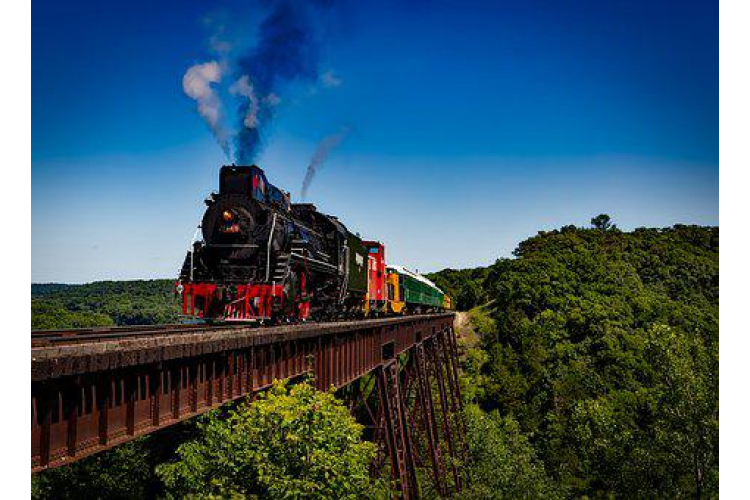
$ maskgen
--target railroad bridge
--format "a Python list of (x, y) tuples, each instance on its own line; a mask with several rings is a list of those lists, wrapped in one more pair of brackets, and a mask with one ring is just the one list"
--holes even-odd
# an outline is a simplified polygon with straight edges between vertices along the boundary
[(433, 491), (443, 497), (460, 490), (464, 481), (459, 464), (466, 457), (465, 432), (457, 368), (457, 349), (452, 314), (443, 314), (258, 328), (247, 326), (170, 325), (40, 332), (32, 332), (31, 361), (32, 387), (31, 472), (62, 465), (206, 412), (228, 402), (253, 395), (269, 387), (275, 379), (292, 379), (311, 374), (318, 389), (337, 388), (357, 415), (366, 415), (373, 440), (380, 445), (382, 461), (389, 460), (392, 475), (405, 499), (421, 496), (416, 474), (418, 466), (428, 469)]

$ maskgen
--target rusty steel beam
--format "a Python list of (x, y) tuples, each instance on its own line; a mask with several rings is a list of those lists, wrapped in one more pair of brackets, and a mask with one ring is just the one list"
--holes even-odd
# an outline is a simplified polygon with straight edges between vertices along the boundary
[(111, 329), (101, 338), (89, 332), (85, 339), (43, 341), (44, 345), (32, 348), (32, 461), (32, 471), (62, 465), (206, 412), (230, 401), (252, 395), (267, 388), (277, 379), (290, 379), (311, 374), (318, 389), (341, 388), (381, 367), (423, 340), (450, 329), (453, 318), (452, 313), (362, 321), (261, 328), (230, 327), (178, 329), (146, 335), (138, 329), (137, 336)]
[(385, 441), (392, 472), (392, 477), (397, 480), (397, 486), (404, 499), (418, 498), (418, 493), (414, 487), (416, 483), (416, 472), (410, 463), (408, 455), (410, 451), (406, 437), (407, 432), (403, 417), (397, 361), (391, 361), (387, 364), (379, 367), (376, 372), (379, 396), (379, 405), (382, 409), (382, 414), (384, 421)]
[(433, 482), (438, 493), (442, 497), (447, 496), (447, 488), (444, 480), (445, 474), (445, 470), (439, 447), (437, 424), (426, 357), (424, 350), (424, 346), (422, 342), (418, 342), (414, 347), (415, 353), (415, 366), (418, 383), (419, 395), (422, 412), (422, 421), (427, 437), (428, 451), (432, 468), (433, 478)]
[[(450, 457), (456, 457), (455, 448), (456, 444), (450, 418), (451, 409), (448, 405), (444, 369), (445, 368), (440, 350), (441, 345), (435, 335), (429, 339), (430, 347), (428, 350), (430, 363), (433, 375), (437, 382), (444, 437)], [(454, 459), (450, 464), (454, 482), (453, 484), (455, 492), (460, 491), (462, 485), (455, 461)]]
[(454, 403), (454, 415), (457, 420), (456, 424), (458, 429), (459, 443), (462, 459), (465, 461), (469, 459), (469, 454), (467, 438), (468, 431), (465, 416), (463, 409), (463, 399), (461, 394), (460, 381), (458, 375), (458, 370), (459, 358), (458, 354), (457, 339), (453, 327), (443, 332), (441, 337), (445, 343), (445, 352), (448, 359), (449, 372), (454, 381), (455, 386), (451, 393)]
[[(402, 357), (380, 369), (378, 382), (381, 386), (379, 410), (381, 434), (392, 469), (392, 476), (399, 481), (400, 492), (404, 498), (416, 498), (422, 494), (413, 472), (419, 467), (430, 466), (434, 492), (424, 491), (429, 496), (437, 495), (444, 498), (463, 489), (466, 469), (462, 465), (468, 457), (465, 438), (465, 428), (462, 400), (460, 396), (457, 366), (457, 353), (453, 329), (449, 327), (429, 329), (423, 342), (421, 334), (414, 336), (417, 340)], [(433, 389), (438, 393), (440, 405), (440, 419), (436, 415), (436, 406), (433, 400)], [(453, 481), (450, 485), (445, 474), (446, 462), (450, 465)], [(440, 420), (443, 424), (442, 437), (438, 429)]]

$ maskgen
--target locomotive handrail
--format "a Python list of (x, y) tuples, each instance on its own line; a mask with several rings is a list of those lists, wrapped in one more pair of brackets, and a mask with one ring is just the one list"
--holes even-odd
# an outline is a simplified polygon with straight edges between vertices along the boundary
[(302, 260), (311, 262), (317, 264), (323, 265), (331, 268), (337, 271), (338, 267), (334, 265), (323, 261), (299, 254), (295, 253), (291, 253), (291, 256), (295, 257)]
[(269, 237), (267, 245), (267, 261), (266, 278), (266, 282), (270, 281), (270, 263), (271, 247), (275, 230), (277, 216), (277, 212), (274, 211), (273, 219), (271, 229), (269, 233)]
[[(385, 246), (380, 242), (364, 241), (359, 234), (352, 233), (334, 216), (322, 214), (312, 204), (298, 205), (288, 212), (266, 199), (250, 193), (249, 185), (256, 189), (255, 179), (267, 179), (258, 165), (244, 166), (223, 166), (220, 172), (220, 190), (206, 210), (203, 220), (212, 221), (204, 232), (204, 245), (196, 244), (181, 268), (177, 289), (181, 296), (182, 314), (194, 318), (245, 321), (282, 320), (301, 321), (320, 318), (322, 314), (359, 312), (368, 317), (369, 312), (400, 313), (404, 307), (415, 311), (445, 309), (448, 300), (443, 292), (425, 294), (417, 286), (412, 294), (404, 294), (407, 304), (396, 307), (389, 296), (385, 276), (390, 272), (384, 261)], [(231, 220), (236, 239), (229, 241), (221, 238), (215, 225), (220, 218)], [(373, 249), (366, 246), (373, 244), (381, 248), (377, 272), (371, 264)], [(229, 303), (225, 296), (225, 288), (236, 285), (240, 296)], [(409, 271), (410, 278), (429, 284), (429, 280)], [(229, 187), (228, 179), (235, 179), (243, 188)], [(270, 193), (281, 193), (274, 185), (267, 184)], [(258, 249), (254, 252), (236, 249)], [(235, 214), (233, 207), (241, 210)]]

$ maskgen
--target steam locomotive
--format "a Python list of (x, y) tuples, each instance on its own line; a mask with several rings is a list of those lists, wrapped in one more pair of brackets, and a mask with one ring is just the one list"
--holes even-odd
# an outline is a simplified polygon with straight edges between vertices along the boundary
[(386, 265), (384, 244), (363, 239), (350, 232), (337, 217), (320, 213), (312, 203), (290, 203), (290, 196), (268, 182), (264, 172), (257, 166), (229, 166), (220, 168), (219, 193), (212, 193), (205, 201), (207, 207), (200, 226), (202, 240), (195, 241), (186, 256), (175, 288), (182, 301), (182, 314), (186, 317), (213, 322), (246, 321), (265, 322), (323, 320), (439, 311), (452, 308), (450, 298), (429, 280), (402, 267)]

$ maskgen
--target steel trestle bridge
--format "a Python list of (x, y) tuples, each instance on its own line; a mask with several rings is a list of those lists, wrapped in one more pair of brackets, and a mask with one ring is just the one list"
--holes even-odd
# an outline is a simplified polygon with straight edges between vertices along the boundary
[(365, 420), (374, 441), (380, 445), (382, 463), (387, 460), (403, 498), (418, 498), (421, 493), (416, 472), (421, 466), (429, 472), (429, 486), (435, 494), (444, 497), (461, 490), (464, 480), (460, 464), (466, 459), (465, 427), (458, 374), (456, 341), (453, 329), (453, 314), (436, 314), (353, 321), (291, 325), (258, 328), (245, 325), (169, 325), (32, 332), (31, 359), (32, 387), (31, 472), (62, 465), (206, 412), (228, 402), (253, 395), (269, 387), (277, 379), (293, 379), (312, 374), (317, 389), (327, 390), (333, 385), (347, 401), (350, 409)]

